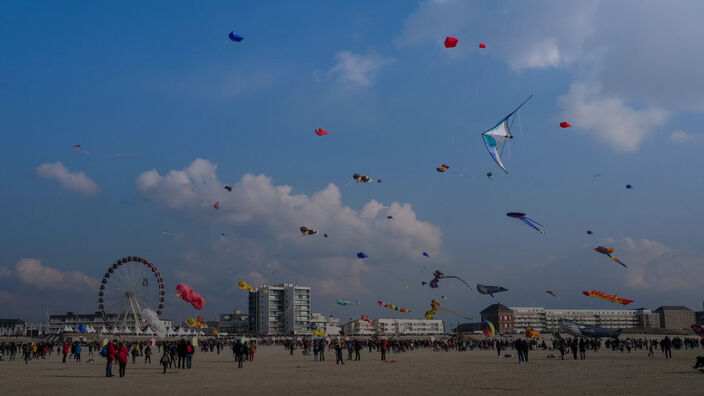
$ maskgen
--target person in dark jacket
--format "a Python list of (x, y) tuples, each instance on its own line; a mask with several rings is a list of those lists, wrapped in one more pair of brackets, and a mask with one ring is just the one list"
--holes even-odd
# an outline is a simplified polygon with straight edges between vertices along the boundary
[(185, 340), (183, 339), (182, 338), (177, 347), (178, 361), (178, 363), (177, 368), (181, 369), (181, 368), (185, 369), (186, 367), (187, 345)]

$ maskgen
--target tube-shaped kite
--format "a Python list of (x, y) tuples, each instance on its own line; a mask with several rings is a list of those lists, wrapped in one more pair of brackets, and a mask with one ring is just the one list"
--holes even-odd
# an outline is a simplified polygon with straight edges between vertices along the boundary
[(623, 267), (627, 268), (627, 266), (617, 258), (611, 255), (614, 251), (614, 248), (607, 248), (603, 246), (599, 246), (596, 248), (594, 248), (594, 251), (608, 256), (611, 260), (616, 262), (623, 266)]
[(604, 299), (613, 303), (618, 303), (626, 305), (631, 303), (635, 301), (630, 299), (620, 297), (616, 294), (611, 295), (597, 290), (590, 291), (583, 291), (583, 294), (586, 296)]
[(406, 313), (411, 312), (411, 311), (404, 308), (401, 308), (397, 306), (390, 304), (384, 302), (380, 300), (378, 300), (378, 304), (380, 307), (387, 308), (398, 311), (404, 313)]

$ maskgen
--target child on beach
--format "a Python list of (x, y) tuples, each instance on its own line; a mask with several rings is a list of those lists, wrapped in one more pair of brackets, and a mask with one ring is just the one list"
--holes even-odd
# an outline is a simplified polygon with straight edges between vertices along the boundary
[(166, 374), (167, 366), (168, 366), (170, 362), (170, 358), (169, 355), (165, 349), (163, 354), (160, 360), (160, 362), (163, 367), (163, 374)]

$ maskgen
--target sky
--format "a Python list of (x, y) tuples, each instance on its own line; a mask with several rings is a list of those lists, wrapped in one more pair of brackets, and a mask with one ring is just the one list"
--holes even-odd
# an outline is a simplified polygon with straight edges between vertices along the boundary
[[(201, 313), (209, 319), (236, 309), (247, 311), (247, 294), (235, 286), (240, 279), (252, 284), (290, 282), (312, 287), (312, 310), (340, 318), (421, 317), (435, 297), (444, 307), (475, 318), (489, 303), (554, 308), (619, 308), (611, 303), (583, 296), (582, 291), (595, 289), (633, 299), (632, 308), (683, 305), (701, 311), (704, 246), (700, 223), (703, 218), (704, 68), (702, 2), (465, 1), (461, 0), (383, 2), (228, 2), (224, 1), (84, 2), (45, 2), (3, 1), (0, 8), (0, 134), (0, 316), (37, 321), (52, 313), (97, 311), (98, 284), (113, 261), (126, 256), (146, 257), (160, 269), (168, 295), (163, 317), (178, 321), (194, 315), (193, 307), (175, 297), (175, 284), (188, 283), (208, 301)], [(503, 159), (509, 174), (504, 174), (488, 154), (480, 136), (530, 95), (534, 97), (518, 112)], [(470, 284), (500, 285), (510, 290), (491, 298), (448, 278), (436, 290), (420, 284), (435, 270), (461, 277)], [(544, 236), (504, 213), (518, 211), (546, 225)], [(627, 269), (592, 250), (598, 245), (612, 247)], [(377, 307), (377, 299), (412, 310), (408, 315)], [(301, 237), (299, 226), (315, 227), (321, 234)], [(353, 183), (354, 172), (383, 182)], [(460, 39), (457, 48), (443, 48), (446, 35)], [(435, 317), (454, 324), (460, 319), (442, 312)], [(239, 44), (226, 38), (231, 30), (245, 37)], [(442, 162), (451, 166), (447, 173), (435, 172)], [(339, 307), (336, 298), (360, 303)], [(315, 128), (324, 128), (330, 135), (316, 137)], [(554, 289), (560, 300), (544, 293)]]

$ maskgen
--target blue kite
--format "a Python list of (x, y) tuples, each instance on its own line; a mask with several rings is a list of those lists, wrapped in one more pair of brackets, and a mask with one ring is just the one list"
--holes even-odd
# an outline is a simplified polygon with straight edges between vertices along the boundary
[(232, 32), (231, 31), (228, 35), (229, 39), (235, 42), (241, 42), (244, 38), (244, 37), (236, 33)]
[(505, 214), (509, 217), (515, 218), (520, 220), (534, 229), (542, 234), (545, 234), (544, 225), (538, 222), (527, 217), (525, 213), (515, 212), (509, 212)]

